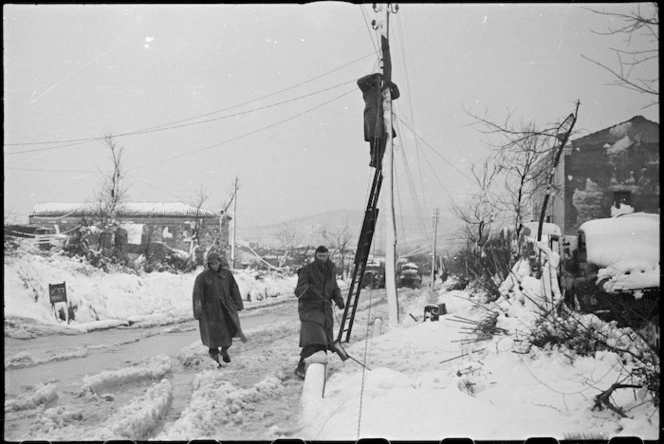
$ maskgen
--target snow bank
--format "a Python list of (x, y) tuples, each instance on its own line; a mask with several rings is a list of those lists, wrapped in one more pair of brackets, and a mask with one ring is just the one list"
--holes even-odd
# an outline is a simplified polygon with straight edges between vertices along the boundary
[[(202, 268), (189, 274), (149, 273), (138, 275), (112, 272), (106, 273), (83, 262), (60, 255), (45, 257), (27, 254), (21, 254), (14, 257), (5, 257), (4, 271), (5, 275), (4, 286), (5, 319), (19, 324), (21, 319), (35, 320), (40, 323), (57, 326), (63, 330), (75, 333), (126, 325), (147, 326), (162, 325), (192, 319), (191, 296), (195, 278)], [(270, 304), (285, 298), (292, 298), (297, 277), (265, 274), (254, 271), (236, 270), (234, 274), (247, 309)], [(67, 298), (74, 311), (74, 317), (69, 324), (57, 318), (49, 301), (49, 284), (66, 282)], [(63, 303), (57, 303), (56, 308), (64, 307)], [(22, 335), (30, 335), (25, 332), (17, 332)]]
[(98, 417), (94, 404), (88, 409), (67, 408), (60, 406), (45, 410), (39, 417), (32, 431), (48, 437), (48, 441), (103, 441), (111, 439), (144, 439), (159, 423), (171, 406), (173, 395), (173, 389), (170, 381), (164, 379), (151, 386), (143, 393), (135, 397), (127, 404), (121, 407), (110, 417)]
[(44, 384), (36, 388), (33, 393), (26, 396), (22, 396), (15, 399), (9, 399), (5, 400), (5, 412), (19, 411), (22, 410), (34, 409), (40, 406), (45, 405), (57, 399), (58, 395), (54, 384)]
[[(623, 420), (610, 411), (592, 411), (593, 397), (622, 377), (623, 358), (612, 352), (598, 352), (595, 357), (580, 357), (530, 347), (523, 351), (521, 346), (532, 320), (532, 311), (512, 299), (511, 304), (523, 309), (511, 311), (509, 302), (502, 300), (500, 307), (486, 305), (499, 313), (497, 325), (508, 330), (509, 334), (496, 334), (489, 340), (473, 343), (463, 323), (454, 322), (455, 316), (478, 321), (487, 315), (486, 310), (473, 304), (466, 292), (442, 293), (439, 298), (449, 307), (450, 314), (442, 316), (438, 322), (407, 322), (378, 337), (352, 344), (345, 349), (360, 361), (365, 360), (371, 371), (365, 371), (355, 363), (347, 360), (327, 381), (325, 397), (316, 404), (316, 414), (302, 413), (302, 439), (309, 440), (356, 440), (361, 438), (380, 437), (390, 440), (439, 440), (445, 437), (456, 436), (484, 440), (522, 440), (534, 436), (549, 436), (559, 439), (584, 433), (608, 439), (613, 436), (635, 434), (645, 439), (657, 439), (659, 425), (655, 407), (632, 397), (630, 390), (618, 394), (628, 417)], [(526, 282), (526, 286), (538, 287), (538, 282)]]
[(170, 358), (166, 355), (158, 355), (136, 366), (123, 368), (119, 370), (111, 371), (105, 371), (93, 376), (87, 376), (83, 378), (83, 383), (80, 392), (81, 395), (87, 395), (91, 393), (98, 394), (105, 392), (115, 386), (136, 382), (143, 380), (157, 379), (161, 378), (171, 370), (172, 362)]
[(146, 437), (150, 431), (156, 427), (160, 419), (164, 417), (170, 408), (173, 396), (173, 388), (171, 382), (163, 378), (159, 383), (151, 387), (142, 395), (135, 398), (127, 405), (121, 407), (117, 414), (110, 418), (107, 425), (85, 439), (101, 441), (112, 439), (141, 439)]
[(77, 350), (65, 352), (57, 353), (49, 356), (36, 358), (27, 351), (20, 352), (13, 356), (5, 360), (5, 369), (23, 368), (42, 364), (53, 361), (65, 360), (85, 357), (89, 352), (85, 349), (77, 349)]

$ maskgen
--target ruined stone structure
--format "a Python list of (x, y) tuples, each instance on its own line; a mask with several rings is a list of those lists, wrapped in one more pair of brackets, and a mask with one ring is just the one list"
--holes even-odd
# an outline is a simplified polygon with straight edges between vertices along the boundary
[[(574, 140), (565, 148), (556, 172), (556, 191), (549, 204), (545, 221), (554, 223), (562, 229), (563, 234), (575, 234), (581, 224), (591, 219), (611, 217), (623, 204), (632, 207), (635, 212), (659, 213), (659, 157), (659, 124), (648, 120), (641, 116), (636, 116), (630, 120)], [(536, 220), (539, 216), (543, 198), (543, 189), (534, 200), (533, 216)]]
[[(200, 250), (204, 250), (213, 244), (223, 252), (229, 251), (229, 223), (231, 218), (225, 214), (179, 202), (128, 202), (119, 207), (116, 218), (131, 250), (138, 251), (147, 248), (149, 244), (162, 243), (171, 248), (191, 252), (193, 244), (198, 244)], [(72, 203), (45, 203), (36, 205), (29, 217), (29, 224), (58, 233), (65, 233), (81, 225), (88, 225), (100, 220), (98, 207), (92, 204)]]

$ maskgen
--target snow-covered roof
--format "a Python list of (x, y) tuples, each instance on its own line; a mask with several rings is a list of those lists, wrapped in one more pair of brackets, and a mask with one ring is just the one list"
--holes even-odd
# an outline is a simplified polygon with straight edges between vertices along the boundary
[(640, 213), (631, 213), (611, 218), (599, 219), (588, 221), (581, 225), (580, 230), (584, 232), (587, 256), (587, 262), (597, 265), (602, 269), (601, 276), (613, 277), (613, 286), (620, 285), (623, 289), (659, 286), (660, 243), (659, 238), (660, 215), (656, 214)]
[[(123, 204), (118, 208), (117, 215), (121, 217), (155, 216), (164, 217), (172, 216), (179, 217), (191, 217), (196, 216), (197, 212), (199, 217), (218, 217), (220, 213), (216, 211), (202, 208), (198, 209), (192, 205), (181, 202), (128, 202)], [(82, 216), (90, 216), (98, 214), (98, 205), (91, 203), (72, 203), (51, 202), (47, 203), (41, 203), (34, 206), (30, 216), (43, 217)]]

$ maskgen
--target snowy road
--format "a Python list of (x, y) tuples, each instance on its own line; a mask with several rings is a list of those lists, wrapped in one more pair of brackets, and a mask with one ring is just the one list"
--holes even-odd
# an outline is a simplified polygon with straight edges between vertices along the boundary
[[(202, 437), (222, 439), (254, 439), (265, 440), (297, 434), (301, 388), (301, 381), (293, 375), (299, 352), (296, 302), (291, 299), (278, 304), (246, 311), (241, 314), (242, 325), (250, 340), (246, 343), (235, 342), (230, 351), (232, 362), (219, 368), (207, 356), (207, 349), (201, 344), (196, 320), (165, 327), (113, 329), (78, 335), (55, 335), (26, 340), (5, 338), (6, 380), (6, 399), (16, 401), (5, 405), (5, 437), (11, 440), (115, 438), (138, 439), (189, 439)], [(225, 416), (205, 420), (212, 404), (225, 402), (228, 408)], [(374, 291), (373, 317), (384, 310), (384, 291)], [(330, 366), (331, 372), (342, 363), (335, 357)], [(361, 304), (358, 317), (362, 317), (368, 304)], [(24, 364), (15, 357), (28, 356)]]

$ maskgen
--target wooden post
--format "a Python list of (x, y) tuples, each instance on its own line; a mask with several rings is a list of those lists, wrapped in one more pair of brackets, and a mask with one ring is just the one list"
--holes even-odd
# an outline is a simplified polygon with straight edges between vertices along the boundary
[(392, 118), (391, 77), (392, 68), (389, 44), (389, 16), (391, 5), (385, 4), (375, 7), (376, 12), (383, 16), (376, 25), (381, 34), (381, 45), (383, 60), (383, 79), (387, 86), (383, 90), (383, 128), (385, 132), (386, 142), (383, 165), (383, 173), (387, 191), (385, 197), (388, 210), (386, 214), (387, 222), (386, 230), (385, 247), (386, 258), (385, 263), (385, 285), (387, 296), (389, 325), (396, 326), (399, 322), (399, 310), (396, 286), (396, 221), (394, 211), (394, 181), (393, 177), (394, 163), (393, 138), (392, 131), (393, 127)]

